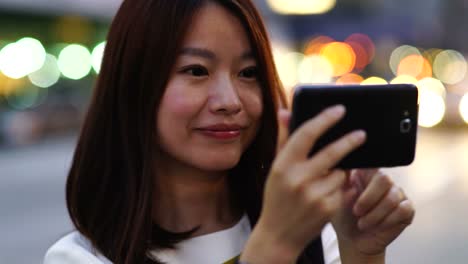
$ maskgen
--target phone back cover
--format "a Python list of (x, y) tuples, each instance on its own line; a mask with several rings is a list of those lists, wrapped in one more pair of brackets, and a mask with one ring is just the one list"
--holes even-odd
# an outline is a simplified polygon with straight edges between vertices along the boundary
[[(337, 167), (346, 169), (355, 168), (368, 168), (401, 166), (410, 164), (414, 159), (415, 153), (418, 113), (418, 92), (416, 86), (403, 84), (401, 85), (376, 85), (362, 86), (358, 85), (336, 86), (301, 86), (296, 91), (293, 104), (293, 115), (290, 125), (290, 132), (294, 131), (298, 126), (308, 119), (315, 116), (327, 107), (339, 104), (345, 105), (347, 112), (345, 116), (339, 123), (320, 138), (311, 151), (310, 155), (349, 132), (359, 129), (364, 129), (367, 134), (366, 143), (342, 160)], [(404, 119), (411, 121), (410, 131), (402, 133), (402, 123)]]

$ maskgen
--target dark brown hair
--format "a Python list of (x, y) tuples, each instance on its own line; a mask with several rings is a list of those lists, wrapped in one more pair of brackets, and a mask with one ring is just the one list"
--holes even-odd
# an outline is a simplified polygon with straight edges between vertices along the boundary
[(255, 139), (243, 155), (238, 165), (230, 171), (229, 182), (239, 206), (246, 211), (253, 225), (257, 220), (261, 209), (264, 182), (275, 154), (277, 132), (276, 110), (280, 104), (287, 105), (275, 67), (267, 34), (259, 14), (250, 0), (125, 0), (114, 19), (109, 32), (101, 70), (87, 115), (83, 125), (68, 177), (66, 191), (68, 211), (77, 230), (87, 238), (98, 251), (114, 263), (158, 263), (146, 254), (151, 249), (172, 247), (176, 242), (187, 237), (189, 233), (175, 234), (164, 230), (152, 222), (153, 190), (156, 113), (185, 34), (195, 13), (208, 1), (219, 3), (237, 16), (246, 28), (259, 69), (259, 81), (263, 89), (263, 112), (260, 128)]

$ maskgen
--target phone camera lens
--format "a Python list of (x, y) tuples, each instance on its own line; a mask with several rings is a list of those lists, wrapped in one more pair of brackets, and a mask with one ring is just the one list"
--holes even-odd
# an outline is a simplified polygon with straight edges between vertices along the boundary
[(405, 119), (401, 121), (400, 126), (400, 132), (403, 133), (409, 133), (411, 131), (412, 125), (411, 120), (409, 119)]

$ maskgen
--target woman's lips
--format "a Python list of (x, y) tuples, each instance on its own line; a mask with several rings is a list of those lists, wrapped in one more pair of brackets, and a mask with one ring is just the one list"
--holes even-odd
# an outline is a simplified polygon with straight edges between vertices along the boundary
[(202, 130), (198, 130), (204, 135), (213, 138), (225, 140), (230, 139), (234, 139), (240, 136), (241, 132), (240, 129), (236, 130), (214, 130), (200, 129)]
[(234, 139), (240, 136), (242, 127), (239, 125), (233, 124), (227, 125), (229, 124), (218, 124), (214, 125), (208, 126), (198, 129), (203, 135), (213, 138), (223, 140)]

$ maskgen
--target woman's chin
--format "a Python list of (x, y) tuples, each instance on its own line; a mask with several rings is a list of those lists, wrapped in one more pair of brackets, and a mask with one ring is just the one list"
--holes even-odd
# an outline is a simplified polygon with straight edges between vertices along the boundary
[(192, 163), (201, 169), (208, 171), (222, 171), (229, 170), (235, 167), (239, 163), (241, 156), (242, 152), (236, 148), (230, 151), (226, 147), (222, 152), (220, 151), (215, 152), (215, 151), (200, 153), (199, 155), (195, 155), (196, 158), (192, 160)]
[(211, 159), (198, 162), (198, 167), (203, 170), (210, 171), (224, 171), (229, 170), (233, 168), (237, 165), (240, 160), (240, 158), (214, 158), (216, 159)]
[(237, 162), (227, 162), (226, 161), (217, 163), (213, 162), (212, 164), (205, 164), (201, 166), (202, 169), (208, 171), (225, 171), (229, 170), (233, 168), (237, 165)]

